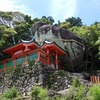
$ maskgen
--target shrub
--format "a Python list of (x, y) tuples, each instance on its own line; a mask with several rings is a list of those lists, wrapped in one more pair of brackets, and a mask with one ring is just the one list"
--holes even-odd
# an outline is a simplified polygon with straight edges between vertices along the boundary
[(15, 73), (19, 74), (21, 69), (22, 64), (18, 64), (18, 66), (17, 64), (15, 68), (9, 68), (6, 72), (7, 74), (11, 74)]
[(94, 100), (100, 100), (100, 86), (98, 85), (93, 85), (90, 89), (90, 95), (93, 99)]
[(47, 89), (44, 88), (44, 89), (40, 87), (36, 86), (32, 89), (32, 92), (31, 97), (32, 95), (31, 100), (39, 100), (37, 99), (43, 100), (47, 100), (48, 96), (47, 98)]
[(78, 87), (77, 92), (75, 97), (76, 99), (74, 100), (83, 100), (81, 99), (85, 98), (85, 92), (84, 85), (83, 87), (82, 85)]
[(29, 63), (29, 67), (32, 71), (33, 65), (35, 65), (35, 60), (31, 60), (33, 61), (28, 61)]
[(81, 84), (78, 79), (73, 79), (72, 86), (75, 87), (79, 87)]
[(4, 97), (8, 99), (14, 98), (18, 97), (19, 93), (15, 87), (13, 87), (8, 89), (3, 93), (3, 97)]
[(35, 86), (32, 90), (31, 97), (32, 95), (31, 100), (38, 100), (38, 95), (40, 91), (40, 88), (37, 86)]
[(66, 100), (85, 100), (86, 98), (86, 93), (85, 95), (86, 90), (84, 86), (83, 85), (79, 85), (81, 86), (73, 87), (73, 86), (69, 88), (68, 95), (66, 96)]
[(52, 100), (67, 100), (63, 97), (57, 97)]
[(65, 77), (65, 73), (64, 70), (60, 70), (59, 72), (58, 70), (58, 75), (63, 77), (64, 75)]

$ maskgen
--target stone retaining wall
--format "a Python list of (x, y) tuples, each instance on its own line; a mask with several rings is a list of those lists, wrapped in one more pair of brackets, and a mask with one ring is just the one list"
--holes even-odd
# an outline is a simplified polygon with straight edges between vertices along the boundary
[(75, 80), (75, 78), (79, 80), (80, 80), (81, 83), (88, 86), (90, 84), (88, 84), (89, 82), (85, 80), (84, 80), (81, 78), (79, 78), (80, 75), (77, 76), (77, 75), (64, 71), (57, 71), (49, 66), (42, 64), (44, 63), (38, 62), (34, 62), (36, 63), (32, 66), (28, 65), (24, 65), (20, 66), (20, 68), (15, 69), (8, 73), (9, 72), (6, 72), (0, 73), (0, 91), (1, 93), (8, 88), (13, 87), (11, 86), (15, 86), (20, 92), (23, 96), (27, 96), (30, 95), (32, 87), (33, 89), (35, 85), (36, 85), (43, 87), (47, 87), (51, 92), (51, 90), (58, 91), (64, 90), (68, 89), (71, 85), (74, 77)]

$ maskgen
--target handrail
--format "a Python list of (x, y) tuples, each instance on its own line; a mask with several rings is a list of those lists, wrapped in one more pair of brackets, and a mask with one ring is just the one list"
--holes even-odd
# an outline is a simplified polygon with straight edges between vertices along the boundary
[[(25, 57), (26, 60), (26, 56), (30, 56), (31, 54), (38, 53), (38, 52), (41, 52), (41, 56), (43, 56), (44, 58), (46, 58), (46, 60), (42, 58), (40, 58), (40, 61), (44, 62), (45, 64), (48, 64), (48, 61), (46, 57), (49, 55), (41, 49), (40, 48), (29, 52), (27, 52), (20, 55), (17, 58), (16, 56), (14, 57), (13, 55), (12, 58), (7, 59), (0, 62), (0, 64), (4, 64), (4, 67), (0, 70), (0, 72), (7, 70), (7, 69), (14, 68), (16, 66), (16, 61), (17, 61), (17, 59)], [(11, 67), (7, 68), (6, 64), (7, 64), (7, 62), (14, 61), (14, 66), (11, 66)], [(27, 61), (22, 62), (23, 63)], [(43, 54), (42, 54), (43, 53)], [(15, 60), (15, 61), (14, 60)]]

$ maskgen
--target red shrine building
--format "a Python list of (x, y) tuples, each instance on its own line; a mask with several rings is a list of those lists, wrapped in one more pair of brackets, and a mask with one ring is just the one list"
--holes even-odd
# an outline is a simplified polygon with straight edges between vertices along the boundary
[(4, 61), (0, 61), (0, 72), (4, 71), (10, 68), (14, 68), (18, 65), (23, 64), (28, 64), (30, 60), (31, 61), (37, 60), (43, 62), (45, 64), (49, 65), (53, 65), (55, 69), (57, 69), (58, 70), (60, 66), (60, 64), (58, 58), (58, 57), (62, 55), (66, 55), (66, 52), (61, 48), (54, 42), (52, 42), (44, 41), (44, 42), (41, 46), (37, 44), (34, 40), (30, 41), (25, 41), (21, 40), (20, 43), (17, 44), (13, 46), (2, 51), (2, 52), (7, 54), (12, 56), (11, 57), (11, 58), (3, 60)]

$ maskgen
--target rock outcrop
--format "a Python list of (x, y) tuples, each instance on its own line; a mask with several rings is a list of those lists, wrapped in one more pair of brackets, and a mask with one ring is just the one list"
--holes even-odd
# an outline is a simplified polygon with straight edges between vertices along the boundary
[(59, 57), (59, 59), (62, 63), (65, 69), (69, 70), (73, 70), (74, 68), (76, 69), (79, 65), (83, 59), (84, 51), (85, 50), (84, 41), (82, 38), (71, 32), (65, 29), (61, 28), (58, 27), (53, 25), (49, 25), (45, 23), (39, 22), (37, 22), (31, 29), (34, 36), (34, 38), (38, 44), (41, 44), (39, 45), (43, 44), (43, 41), (46, 40), (51, 41), (55, 41), (58, 46), (59, 46), (66, 51), (67, 55), (62, 57)]
[[(24, 21), (24, 14), (23, 14), (19, 12), (4, 12), (0, 11), (0, 23), (1, 25), (5, 25), (11, 28), (12, 28), (16, 25), (14, 25), (14, 21)], [(10, 15), (10, 19), (9, 17)], [(2, 15), (3, 15), (3, 16), (2, 17)]]

